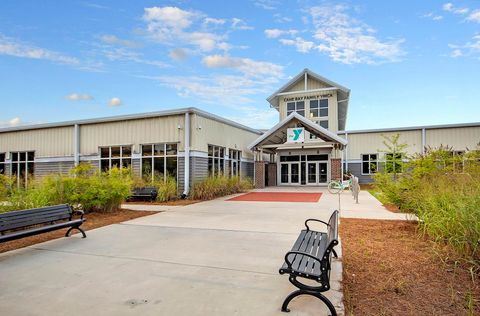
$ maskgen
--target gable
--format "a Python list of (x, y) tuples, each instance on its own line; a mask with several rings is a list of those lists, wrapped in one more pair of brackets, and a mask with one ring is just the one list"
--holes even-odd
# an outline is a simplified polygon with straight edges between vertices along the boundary
[(286, 93), (291, 92), (302, 91), (318, 89), (329, 88), (333, 87), (334, 86), (328, 84), (328, 83), (321, 81), (307, 74), (307, 86), (305, 89), (305, 79), (303, 75), (303, 77), (299, 77), (295, 82), (292, 82), (290, 86), (284, 89), (281, 93)]

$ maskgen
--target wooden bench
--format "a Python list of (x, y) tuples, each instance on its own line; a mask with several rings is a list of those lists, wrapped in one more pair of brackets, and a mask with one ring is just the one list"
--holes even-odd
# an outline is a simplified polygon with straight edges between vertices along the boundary
[[(315, 219), (307, 219), (305, 222), (306, 229), (302, 230), (291, 250), (285, 256), (285, 262), (278, 272), (281, 274), (289, 274), (289, 281), (298, 289), (287, 296), (282, 306), (282, 312), (289, 312), (288, 305), (292, 299), (300, 295), (310, 295), (318, 298), (324, 302), (333, 316), (337, 314), (332, 303), (321, 293), (330, 290), (330, 281), (331, 259), (332, 253), (337, 259), (338, 257), (333, 248), (338, 244), (338, 225), (339, 213), (336, 209), (332, 214), (328, 222)], [(317, 222), (326, 226), (326, 232), (322, 232), (311, 230), (309, 226), (309, 222)], [(316, 281), (319, 285), (312, 285), (300, 282), (297, 278), (302, 278)]]
[(158, 191), (156, 187), (137, 187), (132, 190), (131, 194), (129, 199), (132, 200), (138, 199), (143, 200), (155, 201), (157, 197), (158, 193)]
[[(79, 230), (85, 239), (87, 234), (79, 227), (85, 222), (83, 210), (74, 210), (67, 204), (58, 205), (31, 209), (0, 213), (0, 243), (48, 232), (69, 227), (65, 235), (67, 238), (73, 229)], [(74, 213), (80, 213), (80, 218), (74, 219), (73, 216)]]

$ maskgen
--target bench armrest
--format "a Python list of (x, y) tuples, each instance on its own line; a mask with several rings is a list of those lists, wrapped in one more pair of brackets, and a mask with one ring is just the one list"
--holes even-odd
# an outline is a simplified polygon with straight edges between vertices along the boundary
[(315, 219), (308, 219), (305, 221), (305, 225), (306, 227), (308, 232), (310, 229), (309, 225), (308, 227), (308, 222), (310, 221), (319, 222), (325, 224), (327, 227), (330, 226), (329, 224), (321, 220)]
[(73, 214), (77, 213), (80, 214), (80, 218), (83, 219), (85, 212), (82, 210), (73, 210), (72, 213)]
[(292, 263), (289, 258), (289, 256), (294, 255), (301, 255), (306, 256), (312, 259), (317, 261), (321, 264), (321, 260), (312, 255), (304, 252), (298, 251), (289, 251), (285, 256), (285, 261), (287, 265), (288, 268), (291, 269)]

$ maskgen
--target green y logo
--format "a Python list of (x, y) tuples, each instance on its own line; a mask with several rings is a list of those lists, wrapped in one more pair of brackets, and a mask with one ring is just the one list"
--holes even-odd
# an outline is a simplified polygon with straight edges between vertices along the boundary
[(297, 141), (299, 138), (301, 134), (302, 130), (300, 129), (295, 129), (293, 130), (294, 134), (293, 141)]

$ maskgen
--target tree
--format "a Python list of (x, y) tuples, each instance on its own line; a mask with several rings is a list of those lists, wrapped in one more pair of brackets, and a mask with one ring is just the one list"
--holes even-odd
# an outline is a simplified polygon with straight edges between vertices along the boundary
[(402, 173), (403, 167), (403, 160), (407, 155), (406, 149), (408, 148), (408, 144), (400, 142), (400, 134), (397, 133), (391, 136), (381, 135), (383, 139), (382, 144), (383, 142), (385, 149), (377, 151), (385, 153), (385, 167), (384, 172), (392, 174), (395, 181), (399, 173)]

